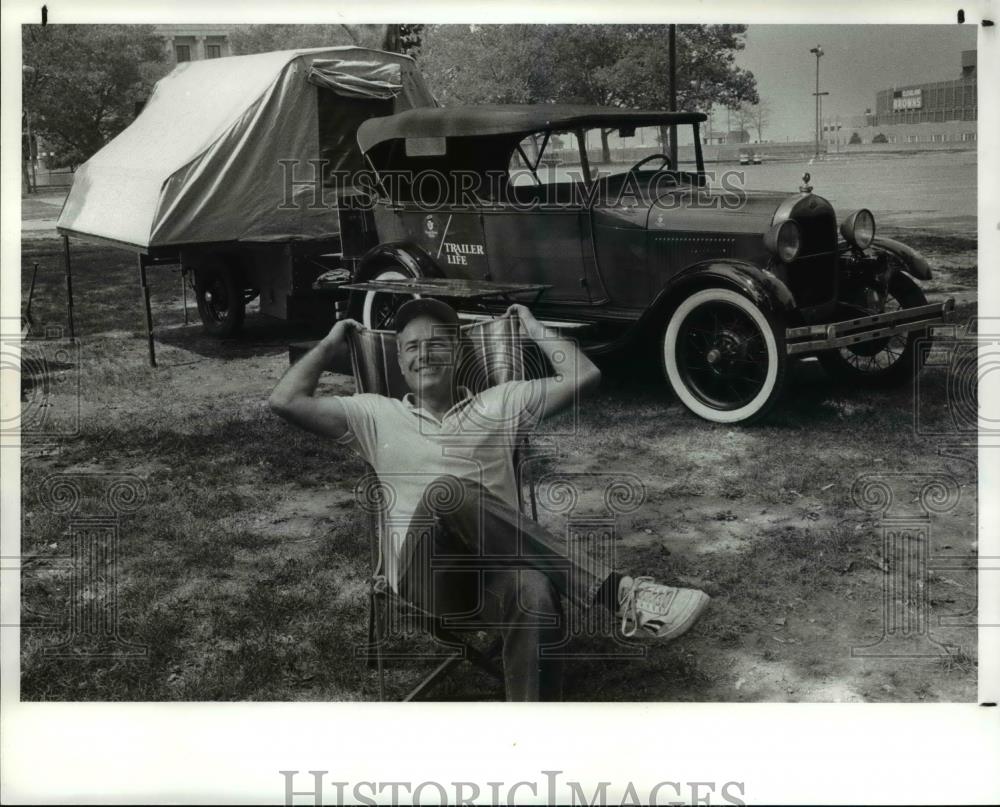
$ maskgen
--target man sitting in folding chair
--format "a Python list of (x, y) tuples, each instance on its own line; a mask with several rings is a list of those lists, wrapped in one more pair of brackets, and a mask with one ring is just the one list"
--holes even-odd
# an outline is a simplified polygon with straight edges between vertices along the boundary
[(561, 696), (562, 669), (557, 655), (541, 653), (543, 646), (559, 645), (566, 630), (560, 598), (580, 606), (604, 605), (619, 616), (624, 634), (669, 640), (678, 637), (693, 625), (710, 600), (702, 591), (664, 586), (649, 578), (621, 575), (592, 557), (568, 552), (564, 540), (520, 514), (513, 452), (521, 437), (543, 419), (568, 408), (600, 382), (600, 371), (570, 340), (554, 337), (522, 305), (511, 305), (505, 316), (515, 316), (558, 373), (543, 379), (507, 382), (473, 395), (455, 383), (459, 320), (454, 310), (441, 301), (426, 298), (408, 301), (396, 312), (400, 370), (411, 391), (402, 401), (372, 394), (314, 397), (320, 375), (358, 323), (342, 319), (320, 343), (288, 370), (269, 398), (271, 409), (289, 422), (349, 445), (381, 475), (392, 478), (393, 518), (409, 517), (411, 525), (433, 523), (436, 528), (401, 531), (401, 542), (389, 548), (388, 579), (401, 596), (438, 617), (472, 616), (501, 629), (506, 694), (509, 700), (558, 700)]

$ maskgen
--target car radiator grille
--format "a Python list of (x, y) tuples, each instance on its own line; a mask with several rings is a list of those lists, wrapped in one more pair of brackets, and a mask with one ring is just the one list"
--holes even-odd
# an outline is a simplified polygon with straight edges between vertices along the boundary
[(807, 307), (828, 303), (835, 299), (837, 291), (836, 253), (816, 254), (799, 258), (790, 264), (784, 265), (782, 275), (798, 306)]
[(799, 307), (806, 307), (828, 303), (835, 299), (837, 291), (837, 244), (836, 223), (832, 211), (825, 205), (814, 211), (800, 212), (793, 217), (799, 228), (801, 239), (801, 246), (799, 257), (787, 267), (787, 281)]

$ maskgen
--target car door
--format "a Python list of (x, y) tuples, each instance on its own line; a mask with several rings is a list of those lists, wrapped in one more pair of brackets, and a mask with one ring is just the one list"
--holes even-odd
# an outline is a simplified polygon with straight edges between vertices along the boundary
[(589, 304), (601, 296), (594, 265), (586, 187), (581, 169), (575, 133), (556, 133), (558, 148), (545, 150), (549, 164), (537, 166), (537, 173), (525, 165), (525, 158), (534, 163), (538, 154), (530, 152), (538, 143), (537, 135), (522, 141), (523, 156), (516, 151), (512, 160), (509, 194), (482, 210), (483, 222), (491, 279), (498, 281), (543, 283), (551, 286), (543, 298), (544, 303)]
[(644, 308), (651, 298), (653, 284), (648, 262), (648, 242), (647, 219), (650, 210), (647, 205), (633, 204), (629, 205), (596, 206), (593, 210), (593, 236), (599, 272), (611, 305), (620, 308)]

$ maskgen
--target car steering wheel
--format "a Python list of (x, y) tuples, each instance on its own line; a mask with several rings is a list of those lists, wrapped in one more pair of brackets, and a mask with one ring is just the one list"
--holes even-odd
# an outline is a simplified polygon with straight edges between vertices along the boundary
[(653, 160), (658, 159), (662, 160), (662, 164), (657, 170), (657, 172), (671, 168), (672, 164), (669, 156), (662, 153), (658, 153), (647, 156), (636, 163), (629, 169), (627, 173), (635, 173), (645, 164)]

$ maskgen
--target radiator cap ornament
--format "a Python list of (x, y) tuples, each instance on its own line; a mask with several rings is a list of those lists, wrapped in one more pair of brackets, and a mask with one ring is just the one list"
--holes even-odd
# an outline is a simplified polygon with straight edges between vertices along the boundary
[(811, 178), (810, 173), (806, 172), (802, 176), (803, 184), (799, 187), (800, 192), (805, 193), (811, 193), (814, 187), (808, 184)]

